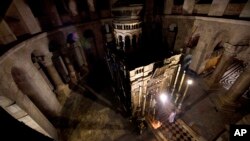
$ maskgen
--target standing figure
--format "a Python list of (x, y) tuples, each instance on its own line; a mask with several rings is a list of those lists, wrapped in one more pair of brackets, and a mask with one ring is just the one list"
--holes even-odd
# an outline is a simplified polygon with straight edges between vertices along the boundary
[(175, 121), (176, 111), (174, 109), (170, 114), (168, 118), (169, 122), (172, 123)]

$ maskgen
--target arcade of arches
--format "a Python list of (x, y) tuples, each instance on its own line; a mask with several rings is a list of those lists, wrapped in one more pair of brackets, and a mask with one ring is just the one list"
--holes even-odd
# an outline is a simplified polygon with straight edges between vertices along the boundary
[[(2, 0), (0, 6), (0, 109), (0, 123), (13, 128), (13, 131), (1, 126), (7, 138), (12, 139), (9, 134), (28, 140), (53, 140), (57, 141), (96, 140), (147, 140), (151, 141), (169, 139), (164, 127), (154, 130), (150, 125), (139, 136), (137, 132), (138, 126), (133, 121), (133, 112), (141, 108), (146, 114), (148, 110), (142, 107), (144, 103), (142, 99), (146, 99), (148, 91), (145, 86), (157, 71), (157, 62), (177, 54), (183, 54), (185, 61), (181, 75), (191, 79), (195, 82), (189, 89), (182, 105), (182, 112), (176, 116), (177, 126), (185, 126), (192, 138), (196, 140), (215, 141), (228, 141), (229, 130), (227, 127), (231, 124), (250, 124), (250, 20), (250, 0), (181, 0), (177, 1), (171, 0), (138, 0), (134, 1), (118, 0), (41, 0), (35, 2), (30, 0)], [(138, 85), (138, 91), (134, 96), (132, 92), (132, 84)], [(32, 129), (27, 134), (31, 137), (21, 136), (26, 128)], [(133, 107), (135, 100), (139, 98), (139, 107)], [(153, 68), (146, 67), (148, 64), (156, 62)], [(181, 80), (176, 79), (177, 87), (182, 84)], [(135, 70), (138, 66), (136, 73), (132, 74), (131, 70)], [(2, 115), (9, 115), (6, 121)], [(157, 118), (167, 118), (159, 114)], [(132, 82), (132, 77), (137, 78)]]

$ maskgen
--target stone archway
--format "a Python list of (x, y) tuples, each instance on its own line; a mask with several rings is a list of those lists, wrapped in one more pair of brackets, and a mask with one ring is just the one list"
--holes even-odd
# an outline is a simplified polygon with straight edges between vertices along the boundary
[(125, 51), (129, 50), (130, 48), (130, 46), (131, 40), (129, 36), (125, 36)]
[(206, 59), (204, 66), (203, 72), (201, 73), (208, 73), (208, 74), (214, 69), (215, 69), (219, 61), (221, 56), (223, 53), (223, 47), (220, 41), (213, 50), (214, 51), (210, 54), (208, 59)]
[(205, 50), (206, 51), (204, 55), (204, 60), (200, 65), (199, 72), (204, 73), (204, 72), (209, 74), (217, 65), (223, 53), (223, 44), (228, 41), (228, 32), (223, 30), (221, 31), (219, 31), (214, 34)]

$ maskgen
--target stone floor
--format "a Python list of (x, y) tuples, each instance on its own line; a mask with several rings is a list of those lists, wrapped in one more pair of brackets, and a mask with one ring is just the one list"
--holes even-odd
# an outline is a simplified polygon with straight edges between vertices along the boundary
[(133, 141), (142, 141), (146, 140), (151, 141), (156, 141), (153, 135), (150, 131), (146, 131), (143, 135), (138, 135), (135, 128), (129, 121), (128, 118), (123, 117), (122, 115), (113, 108), (104, 99), (100, 99), (94, 94), (87, 91), (88, 90), (79, 90), (72, 92), (70, 98), (66, 102), (63, 109), (62, 116), (63, 117), (58, 124), (60, 131), (60, 135), (61, 141), (124, 141), (128, 140)]
[[(124, 116), (110, 87), (109, 79), (102, 73), (93, 71), (92, 75), (90, 74), (87, 80), (74, 87), (74, 91), (72, 92), (70, 97), (63, 106), (62, 117), (57, 124), (59, 129), (61, 141), (102, 141), (151, 141), (157, 141), (153, 133), (148, 128), (142, 135), (138, 135), (136, 128), (129, 120), (128, 117)], [(177, 115), (176, 119), (183, 121), (187, 125), (195, 132), (206, 140), (211, 141), (215, 140), (225, 129), (226, 125), (233, 123), (241, 119), (244, 114), (242, 111), (230, 114), (221, 112), (215, 108), (214, 99), (216, 99), (218, 95), (223, 94), (225, 90), (222, 87), (215, 91), (209, 93), (205, 90), (203, 80), (199, 77), (191, 76), (195, 83), (190, 88), (186, 98), (184, 101), (181, 114)], [(168, 134), (173, 131), (168, 130)], [(160, 134), (164, 135), (164, 131)]]
[[(212, 91), (206, 91), (205, 88), (204, 79), (200, 77), (196, 76), (188, 76), (192, 78), (194, 83), (190, 87), (182, 106), (181, 112), (176, 116), (176, 120), (183, 121), (184, 124), (179, 124), (171, 123), (164, 121), (168, 119), (168, 115), (165, 110), (157, 110), (160, 111), (157, 115), (158, 119), (162, 122), (162, 127), (166, 127), (155, 130), (161, 132), (161, 133), (157, 135), (161, 135), (165, 136), (160, 138), (163, 140), (171, 141), (184, 140), (189, 140), (187, 136), (180, 133), (180, 131), (177, 132), (173, 130), (182, 128), (187, 125), (191, 132), (195, 133), (196, 139), (194, 140), (198, 140), (215, 141), (219, 135), (225, 131), (227, 126), (229, 127), (230, 124), (234, 124), (242, 118), (247, 112), (247, 105), (241, 109), (240, 109), (233, 113), (227, 113), (219, 111), (216, 109), (214, 101), (218, 98), (218, 95), (226, 93), (224, 92), (227, 90), (221, 87), (216, 90)], [(170, 134), (173, 136), (169, 137), (169, 135)], [(181, 136), (178, 139), (177, 136)], [(248, 112), (249, 114), (249, 107)]]
[(218, 95), (223, 94), (226, 90), (222, 87), (215, 91), (208, 92), (204, 90), (204, 84), (202, 79), (200, 78), (193, 78), (194, 82), (194, 83), (190, 89), (186, 98), (183, 104), (183, 113), (178, 117), (181, 119), (185, 122), (196, 132), (203, 137), (208, 141), (211, 141), (215, 139), (225, 130), (227, 125), (228, 126), (236, 122), (241, 119), (244, 114), (244, 113), (241, 112), (229, 113), (222, 112), (217, 110), (215, 106), (214, 100), (217, 99)]
[(83, 81), (78, 85), (73, 87), (73, 91), (68, 99), (63, 106), (62, 115), (61, 119), (57, 120), (57, 127), (59, 130), (60, 141), (146, 141), (156, 141), (155, 137), (148, 129), (141, 135), (139, 135), (134, 125), (130, 122), (128, 117), (124, 116), (119, 108), (119, 106), (109, 85), (109, 79), (99, 75), (93, 71), (94, 74), (90, 74), (87, 79)]

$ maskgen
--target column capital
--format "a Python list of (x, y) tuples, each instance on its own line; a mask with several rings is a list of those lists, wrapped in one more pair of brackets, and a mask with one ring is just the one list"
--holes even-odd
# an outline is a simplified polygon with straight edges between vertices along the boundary
[(230, 56), (235, 56), (236, 54), (236, 46), (232, 45), (228, 43), (224, 43), (223, 45), (224, 49), (224, 54)]
[(53, 63), (50, 57), (46, 56), (42, 56), (42, 58), (39, 58), (39, 61), (46, 67), (53, 65)]

